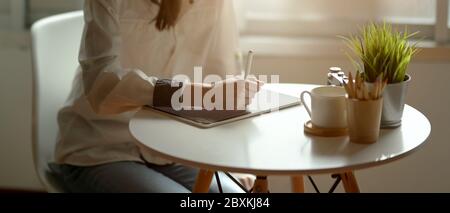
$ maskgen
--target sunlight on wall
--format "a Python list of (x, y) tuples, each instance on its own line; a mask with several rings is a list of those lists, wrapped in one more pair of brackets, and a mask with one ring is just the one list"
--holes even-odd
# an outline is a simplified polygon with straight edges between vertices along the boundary
[(337, 1), (323, 0), (317, 0), (313, 1), (307, 0), (244, 0), (245, 6), (249, 12), (253, 12), (269, 14), (298, 16), (307, 17), (313, 17), (322, 16), (349, 19), (374, 19), (382, 17), (393, 18), (417, 18), (430, 20), (434, 20), (436, 0), (363, 0), (341, 0)]

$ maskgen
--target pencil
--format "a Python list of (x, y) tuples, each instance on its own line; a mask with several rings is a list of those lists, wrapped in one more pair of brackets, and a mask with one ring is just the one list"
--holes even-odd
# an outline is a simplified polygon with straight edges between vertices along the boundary
[(355, 98), (356, 94), (355, 88), (354, 85), (353, 77), (351, 71), (349, 74), (348, 86), (349, 84), (349, 95), (351, 98)]

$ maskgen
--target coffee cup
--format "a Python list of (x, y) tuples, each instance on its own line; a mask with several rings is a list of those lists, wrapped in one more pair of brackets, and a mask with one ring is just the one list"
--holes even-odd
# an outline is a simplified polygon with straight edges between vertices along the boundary
[[(347, 128), (347, 121), (346, 98), (346, 92), (343, 87), (329, 86), (322, 86), (314, 89), (310, 92), (305, 90), (301, 95), (301, 101), (309, 115), (310, 115), (313, 126), (320, 128)], [(305, 98), (308, 94), (311, 98), (311, 107), (306, 103)]]

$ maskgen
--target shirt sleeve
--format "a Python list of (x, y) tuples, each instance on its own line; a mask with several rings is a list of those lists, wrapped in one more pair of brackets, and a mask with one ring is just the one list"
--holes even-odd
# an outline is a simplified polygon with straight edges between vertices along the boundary
[(94, 111), (99, 114), (115, 114), (124, 112), (134, 110), (145, 105), (151, 105), (153, 101), (153, 96), (154, 86), (157, 79), (154, 77), (150, 77), (140, 70), (126, 70), (121, 67), (119, 56), (121, 43), (120, 26), (118, 11), (119, 5), (117, 0), (86, 0), (84, 9), (85, 23), (84, 31), (80, 48), (79, 61), (82, 71), (84, 89), (84, 93)]

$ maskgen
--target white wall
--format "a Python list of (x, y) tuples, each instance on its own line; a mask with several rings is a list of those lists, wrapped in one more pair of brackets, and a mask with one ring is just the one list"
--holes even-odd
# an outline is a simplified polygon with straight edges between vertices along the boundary
[[(450, 167), (446, 165), (450, 162), (450, 145), (447, 135), (450, 124), (450, 96), (448, 92), (450, 88), (450, 62), (441, 63), (437, 62), (429, 63), (422, 61), (411, 65), (410, 71), (413, 77), (408, 97), (408, 103), (422, 111), (430, 120), (432, 124), (432, 134), (429, 141), (421, 150), (406, 158), (396, 162), (376, 168), (364, 170), (356, 172), (362, 192), (450, 192)], [(28, 48), (9, 44), (11, 45), (0, 45), (0, 174), (0, 188), (42, 189), (33, 170), (31, 154), (31, 66)], [(341, 58), (309, 58), (260, 56), (255, 59), (255, 70), (262, 74), (280, 73), (282, 82), (324, 84), (328, 67), (338, 65), (347, 69), (350, 67), (346, 60)], [(281, 177), (273, 177), (271, 184), (272, 192), (289, 191), (290, 187), (288, 179)], [(331, 179), (327, 176), (318, 176), (317, 181), (323, 192), (331, 185)]]
[(41, 189), (40, 184), (37, 179), (33, 168), (31, 146), (31, 65), (30, 58), (28, 49), (22, 49), (3, 46), (0, 50), (0, 98), (1, 102), (0, 109), (0, 188)]

